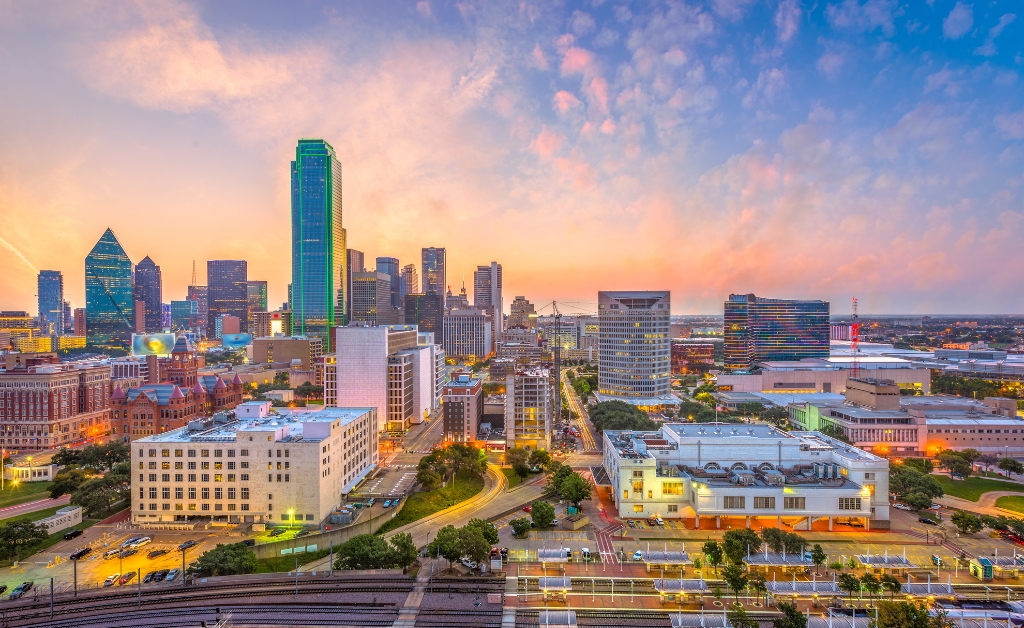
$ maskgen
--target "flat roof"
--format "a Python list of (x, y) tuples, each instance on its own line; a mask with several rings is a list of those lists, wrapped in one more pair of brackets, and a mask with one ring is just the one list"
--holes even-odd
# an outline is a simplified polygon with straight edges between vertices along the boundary
[(850, 460), (880, 462), (884, 462), (885, 459), (843, 442), (824, 435), (819, 432), (791, 432), (795, 435), (810, 443), (830, 448), (839, 456)]
[(792, 433), (779, 430), (771, 425), (763, 424), (706, 423), (667, 423), (662, 426), (662, 429), (673, 432), (680, 440), (687, 439), (702, 439), (706, 440), (710, 437), (721, 438), (793, 438)]
[(674, 394), (670, 393), (665, 395), (654, 397), (629, 397), (605, 394), (595, 392), (594, 395), (600, 402), (611, 401), (621, 401), (631, 405), (642, 406), (663, 405), (668, 404), (679, 405), (680, 399)]
[[(206, 430), (190, 432), (187, 426), (174, 430), (141, 438), (134, 442), (144, 443), (177, 442), (234, 442), (236, 434), (240, 432), (261, 432), (272, 431), (285, 426), (298, 428), (307, 423), (329, 423), (340, 420), (342, 426), (357, 420), (374, 408), (350, 408), (326, 407), (315, 411), (279, 408), (279, 413), (256, 419), (242, 418), (228, 423), (215, 425)], [(315, 442), (323, 439), (315, 437), (304, 437), (300, 433), (288, 435), (287, 439)]]

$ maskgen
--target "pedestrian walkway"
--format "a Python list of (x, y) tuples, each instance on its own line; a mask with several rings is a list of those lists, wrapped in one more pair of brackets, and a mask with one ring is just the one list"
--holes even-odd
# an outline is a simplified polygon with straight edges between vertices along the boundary
[(6, 519), (17, 516), (61, 506), (67, 505), (70, 499), (70, 495), (64, 495), (55, 499), (45, 499), (9, 506), (4, 508), (0, 508), (0, 520)]
[(427, 559), (426, 564), (422, 565), (418, 574), (413, 588), (399, 612), (398, 617), (392, 625), (392, 628), (414, 628), (416, 624), (416, 620), (433, 567), (433, 561)]

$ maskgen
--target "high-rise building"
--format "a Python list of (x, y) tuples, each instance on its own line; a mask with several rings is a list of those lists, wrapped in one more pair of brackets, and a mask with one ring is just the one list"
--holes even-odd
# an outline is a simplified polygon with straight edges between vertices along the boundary
[[(208, 300), (207, 333), (216, 329), (216, 321), (220, 316), (227, 314), (238, 318), (244, 326), (247, 322), (248, 305), (247, 282), (247, 262), (243, 260), (212, 260), (207, 262), (208, 274), (207, 278)], [(243, 327), (241, 331), (246, 331), (248, 327)]]
[(255, 315), (255, 327), (254, 336), (259, 338), (277, 336), (275, 335), (292, 336), (292, 313), (286, 309), (272, 312), (257, 312)]
[(419, 288), (419, 281), (415, 264), (408, 264), (402, 268), (401, 279), (401, 298), (404, 306), (405, 296), (409, 294), (416, 294)]
[(470, 372), (453, 372), (451, 381), (444, 386), (442, 394), (443, 404), (443, 439), (448, 442), (469, 442), (475, 440), (483, 413), (483, 404), (482, 381), (473, 377)]
[(352, 288), (352, 272), (366, 272), (363, 252), (352, 249), (346, 249), (346, 273), (345, 277), (346, 295), (346, 306), (345, 311), (347, 315), (346, 323), (351, 320), (352, 304), (351, 298)]
[(535, 365), (516, 368), (505, 376), (506, 390), (505, 415), (504, 431), (507, 448), (518, 447), (535, 449), (550, 449), (553, 407), (553, 395), (551, 373), (547, 367)]
[(63, 277), (60, 271), (46, 270), (41, 270), (38, 275), (37, 284), (39, 323), (43, 334), (62, 334), (64, 330), (64, 292)]
[(493, 326), (492, 337), (496, 344), (502, 341), (503, 321), (502, 274), (502, 267), (496, 261), (487, 266), (478, 266), (474, 274), (474, 306), (481, 309), (485, 309), (491, 313)]
[(150, 257), (147, 256), (135, 266), (134, 289), (134, 296), (136, 304), (141, 304), (143, 325), (141, 331), (148, 333), (159, 333), (163, 327), (162, 304), (162, 280), (160, 267), (153, 262)]
[(198, 308), (199, 325), (201, 330), (208, 329), (208, 286), (201, 286), (189, 285), (187, 292), (187, 300), (196, 301)]
[(516, 296), (510, 307), (510, 314), (507, 323), (507, 328), (513, 328), (534, 329), (536, 326), (536, 311), (533, 304), (527, 300), (524, 296)]
[(69, 301), (63, 301), (63, 334), (73, 334), (74, 330), (72, 309)]
[(830, 304), (826, 301), (815, 300), (807, 301), (760, 298), (752, 294), (740, 295), (732, 294), (724, 305), (724, 355), (726, 369), (748, 369), (757, 361), (795, 361), (807, 358), (828, 358), (830, 348)]
[(86, 308), (86, 326), (88, 333), (88, 344), (98, 347), (124, 349), (130, 347), (131, 335), (135, 328), (132, 269), (132, 263), (112, 231), (108, 228), (87, 256), (85, 262)]
[(255, 312), (266, 312), (268, 307), (267, 281), (251, 280), (247, 280), (248, 317), (247, 321), (249, 331), (253, 330), (255, 325)]
[(391, 305), (390, 277), (386, 274), (374, 271), (353, 273), (352, 309), (351, 320), (364, 322), (372, 325), (396, 323)]
[(598, 292), (599, 350), (599, 389), (597, 395), (600, 401), (621, 400), (643, 408), (659, 409), (666, 404), (679, 403), (670, 392), (670, 371), (671, 349), (669, 334), (670, 316), (670, 293), (666, 291)]
[(471, 308), (465, 286), (464, 280), (459, 295), (453, 295), (449, 286), (445, 296), (445, 305), (446, 313), (458, 309), (467, 309)]
[(463, 358), (472, 358), (483, 360), (494, 351), (494, 344), (492, 335), (493, 323), (490, 313), (477, 309), (455, 309), (445, 315), (443, 321), (444, 326), (443, 341), (443, 346), (447, 355)]
[(87, 317), (85, 308), (75, 308), (73, 317), (74, 329), (74, 336), (87, 336)]
[(399, 259), (391, 257), (376, 257), (376, 272), (388, 274), (390, 285), (390, 295), (391, 305), (393, 309), (398, 310), (404, 306), (403, 299), (401, 294), (402, 288), (402, 274)]
[(170, 327), (172, 331), (198, 331), (200, 324), (198, 302), (191, 300), (185, 300), (183, 301), (171, 301), (171, 322)]
[(426, 294), (435, 293), (440, 294), (444, 294), (447, 286), (445, 264), (446, 252), (445, 248), (429, 247), (422, 249), (422, 261), (421, 266), (423, 287), (422, 292)]
[(330, 145), (321, 139), (299, 139), (296, 151), (296, 159), (291, 164), (292, 274), (292, 288), (289, 300), (295, 331), (298, 335), (322, 337), (329, 345), (330, 327), (345, 325), (347, 321), (345, 289), (346, 267), (346, 235), (342, 225), (342, 167)]
[(437, 344), (443, 344), (443, 325), (444, 311), (442, 305), (442, 296), (436, 293), (426, 294), (409, 293), (405, 296), (404, 321), (406, 325), (417, 325), (420, 332), (433, 332)]

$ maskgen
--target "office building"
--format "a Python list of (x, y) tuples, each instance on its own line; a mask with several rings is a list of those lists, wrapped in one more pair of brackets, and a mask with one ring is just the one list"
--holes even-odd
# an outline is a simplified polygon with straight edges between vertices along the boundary
[(83, 337), (87, 336), (87, 317), (85, 308), (75, 308), (73, 317), (74, 331), (74, 335)]
[(391, 257), (376, 257), (376, 271), (387, 275), (390, 286), (390, 300), (392, 309), (397, 310), (403, 307), (402, 283), (403, 279), (399, 259)]
[(685, 374), (705, 371), (714, 365), (715, 349), (714, 345), (710, 343), (695, 343), (672, 341), (671, 346), (671, 373), (676, 374)]
[(70, 303), (67, 301), (63, 301), (63, 333), (69, 335), (74, 334), (74, 328), (72, 310)]
[(140, 526), (205, 519), (215, 523), (272, 523), (315, 526), (330, 522), (329, 517), (359, 481), (377, 466), (376, 410), (371, 408), (272, 409), (269, 402), (250, 402), (237, 407), (233, 416), (217, 415), (211, 420), (193, 420), (186, 427), (139, 439), (132, 443), (132, 470), (145, 467), (132, 487), (132, 523)]
[(926, 365), (900, 358), (875, 354), (859, 356), (856, 360), (850, 355), (838, 355), (823, 359), (804, 359), (797, 361), (782, 361), (754, 362), (755, 372), (721, 373), (716, 378), (717, 390), (740, 392), (813, 393), (818, 392), (843, 394), (846, 390), (847, 383), (855, 365), (861, 378), (892, 380), (902, 389), (914, 394), (930, 395), (931, 387), (931, 371)]
[(285, 310), (270, 312), (259, 312), (255, 313), (255, 337), (270, 337), (279, 335), (288, 336), (292, 336), (292, 312)]
[(239, 317), (228, 314), (222, 314), (215, 319), (214, 324), (214, 338), (222, 338), (226, 335), (241, 333), (241, 324), (242, 320)]
[(86, 311), (87, 344), (102, 348), (126, 349), (130, 346), (131, 336), (135, 328), (132, 268), (132, 263), (112, 231), (108, 228), (87, 256), (85, 264)]
[(29, 451), (44, 450), (93, 442), (98, 443), (107, 442), (111, 433), (110, 418), (111, 398), (109, 365), (96, 361), (87, 361), (62, 363), (52, 354), (49, 358), (11, 366), (0, 372), (0, 442), (5, 450)]
[(604, 466), (611, 481), (614, 502), (620, 517), (662, 517), (682, 520), (687, 528), (744, 528), (756, 521), (759, 527), (790, 527), (800, 530), (832, 530), (836, 522), (853, 522), (866, 529), (889, 527), (888, 460), (815, 432), (785, 432), (768, 425), (700, 424), (672, 423), (655, 432), (604, 431)]
[(447, 442), (472, 442), (476, 439), (483, 412), (482, 380), (475, 378), (468, 372), (457, 371), (452, 373), (451, 380), (444, 386), (442, 394), (443, 406), (443, 440)]
[(191, 331), (196, 332), (200, 329), (199, 306), (198, 302), (193, 300), (185, 300), (183, 301), (171, 301), (171, 323), (170, 325), (171, 331)]
[(505, 376), (506, 391), (504, 432), (507, 448), (520, 447), (532, 450), (541, 449), (550, 450), (553, 415), (553, 397), (552, 374), (546, 366), (530, 365), (517, 367)]
[(352, 285), (353, 283), (351, 320), (373, 325), (395, 323), (394, 311), (391, 306), (391, 293), (390, 278), (387, 274), (374, 271), (353, 273)]
[(502, 273), (502, 266), (496, 262), (492, 262), (489, 266), (478, 266), (474, 274), (474, 307), (488, 311), (492, 318), (492, 337), (494, 342), (498, 343), (502, 341), (503, 321)]
[(247, 330), (245, 324), (248, 318), (247, 262), (243, 260), (212, 260), (207, 262), (207, 297), (208, 303), (207, 330), (217, 330), (217, 318), (225, 314), (239, 319), (242, 332)]
[(644, 408), (660, 410), (664, 405), (679, 403), (670, 390), (671, 351), (669, 335), (670, 313), (670, 293), (666, 291), (638, 292), (598, 292), (599, 355), (599, 389), (596, 395), (600, 401), (619, 400)]
[(289, 308), (293, 313), (293, 324), (297, 335), (322, 337), (330, 345), (329, 332), (331, 327), (345, 325), (348, 320), (345, 309), (346, 237), (342, 224), (342, 167), (330, 145), (321, 139), (300, 139), (297, 146), (295, 161), (291, 162), (292, 278)]
[(38, 272), (37, 285), (39, 320), (40, 329), (43, 334), (63, 334), (65, 325), (64, 318), (64, 292), (63, 277), (60, 271), (42, 270)]
[(415, 264), (408, 264), (402, 268), (401, 279), (401, 297), (403, 306), (404, 306), (405, 295), (418, 293), (419, 289), (419, 279)]
[(267, 312), (268, 306), (267, 281), (260, 281), (248, 280), (247, 285), (248, 316), (247, 323), (249, 332), (255, 329), (255, 314), (258, 312)]
[(446, 278), (446, 248), (429, 247), (422, 249), (421, 265), (422, 277), (422, 292), (426, 294), (434, 293), (443, 295), (447, 287)]
[(493, 333), (493, 325), (491, 315), (487, 312), (477, 309), (456, 309), (451, 311), (444, 316), (443, 346), (447, 355), (460, 358), (483, 360), (494, 351)]
[(524, 296), (516, 296), (510, 307), (510, 314), (507, 323), (507, 329), (517, 328), (532, 329), (536, 327), (536, 311), (533, 304), (527, 300)]
[(162, 280), (160, 268), (147, 255), (141, 262), (135, 266), (134, 285), (134, 301), (141, 311), (137, 311), (136, 316), (141, 316), (142, 325), (139, 333), (160, 333), (163, 329), (162, 292)]
[[(251, 363), (258, 364), (286, 363), (304, 372), (311, 371), (316, 360), (324, 355), (324, 340), (318, 337), (303, 337), (274, 336), (254, 338), (252, 344)], [(302, 383), (295, 381), (295, 386)]]
[(205, 332), (208, 328), (209, 313), (208, 310), (208, 286), (200, 286), (188, 285), (186, 300), (196, 301), (198, 307), (199, 329)]
[(752, 294), (741, 295), (731, 294), (724, 306), (724, 333), (725, 367), (732, 370), (747, 370), (753, 363), (763, 361), (795, 361), (807, 358), (825, 358), (829, 357), (830, 339), (829, 303), (825, 301), (801, 301), (760, 298)]
[(416, 325), (421, 332), (431, 332), (439, 344), (443, 344), (443, 328), (444, 312), (442, 304), (442, 295), (436, 293), (424, 294), (411, 293), (405, 296), (404, 321), (405, 325)]
[(391, 355), (388, 359), (387, 404), (387, 416), (386, 431), (394, 433), (400, 433), (408, 430), (414, 415), (414, 384), (413, 359), (408, 350)]
[(553, 352), (556, 347), (560, 348), (563, 357), (568, 350), (579, 348), (579, 328), (574, 321), (563, 319), (559, 317), (550, 317), (540, 320), (538, 324), (548, 349)]
[(346, 249), (346, 273), (345, 277), (346, 295), (346, 324), (351, 320), (352, 304), (351, 300), (352, 288), (352, 272), (365, 272), (364, 253), (353, 249)]

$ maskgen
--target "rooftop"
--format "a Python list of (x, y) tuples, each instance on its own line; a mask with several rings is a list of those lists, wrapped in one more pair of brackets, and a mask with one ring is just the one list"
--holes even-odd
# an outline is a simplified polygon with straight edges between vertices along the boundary
[[(276, 408), (277, 413), (258, 419), (236, 419), (234, 413), (218, 413), (212, 421), (203, 423), (208, 428), (199, 430), (186, 427), (139, 439), (137, 443), (212, 442), (235, 442), (237, 433), (276, 431), (286, 427), (285, 434), (276, 442), (318, 442), (324, 439), (320, 436), (308, 437), (304, 435), (304, 424), (323, 424), (341, 420), (341, 427), (360, 418), (373, 408), (349, 408), (325, 407), (321, 409), (312, 411), (302, 408)], [(201, 422), (192, 421), (190, 426)], [(218, 417), (227, 422), (218, 422)]]

